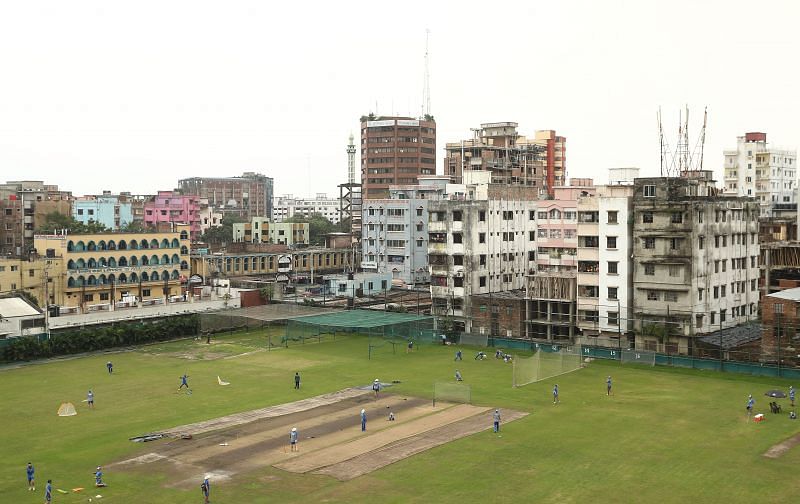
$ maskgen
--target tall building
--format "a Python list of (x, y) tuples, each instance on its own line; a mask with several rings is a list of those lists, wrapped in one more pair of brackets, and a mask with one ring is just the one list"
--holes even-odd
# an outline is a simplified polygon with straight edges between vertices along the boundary
[(633, 277), (633, 183), (597, 186), (594, 195), (578, 198), (577, 299), (578, 323), (584, 342), (629, 348), (627, 342), (623, 344), (618, 340), (628, 336), (632, 329)]
[(44, 226), (48, 214), (53, 212), (68, 216), (72, 214), (72, 202), (73, 198), (71, 192), (58, 190), (58, 186), (45, 184), (41, 181), (10, 181), (4, 184), (0, 184), (0, 254), (4, 255), (25, 256), (33, 246), (33, 238), (36, 230)]
[(133, 222), (132, 204), (126, 194), (114, 195), (109, 191), (104, 191), (102, 195), (92, 195), (77, 197), (73, 203), (72, 214), (74, 219), (85, 224), (98, 223), (111, 230), (118, 230)]
[(315, 198), (297, 198), (290, 194), (281, 196), (274, 199), (273, 208), (273, 218), (274, 222), (282, 222), (295, 216), (307, 218), (313, 214), (320, 214), (331, 222), (335, 224), (339, 222), (340, 214), (339, 209), (340, 203), (338, 199), (330, 198), (324, 193), (317, 193)]
[(393, 280), (398, 280), (410, 285), (429, 283), (430, 277), (428, 269), (428, 202), (440, 199), (446, 191), (447, 177), (419, 177), (419, 184), (391, 186), (389, 190), (389, 198), (368, 200), (362, 210), (362, 269), (391, 274)]
[(188, 225), (178, 224), (173, 231), (164, 232), (71, 234), (37, 235), (34, 240), (36, 250), (40, 256), (61, 260), (52, 262), (46, 275), (55, 281), (46, 285), (52, 285), (54, 294), (50, 294), (50, 301), (62, 306), (62, 312), (71, 311), (82, 313), (111, 310), (125, 306), (168, 303), (173, 298), (182, 294), (182, 287), (190, 275), (189, 262), (190, 237)]
[(468, 171), (464, 173), (464, 184), (447, 184), (446, 198), (428, 202), (428, 256), (431, 278), (432, 313), (453, 316), (455, 330), (472, 332), (472, 299), (473, 295), (518, 290), (525, 286), (525, 278), (535, 266), (535, 212), (538, 193), (534, 188), (493, 183), (490, 172)]
[(199, 198), (192, 195), (185, 195), (175, 191), (159, 191), (153, 200), (145, 203), (144, 208), (144, 224), (150, 228), (163, 229), (163, 224), (185, 224), (189, 225), (191, 241), (196, 241), (200, 234), (200, 211)]
[(637, 349), (665, 351), (672, 353), (687, 353), (692, 351), (695, 337), (757, 319), (759, 307), (759, 255), (758, 226), (759, 202), (750, 197), (720, 195), (714, 186), (710, 171), (690, 172), (691, 177), (636, 178), (634, 185), (633, 257), (634, 321)]
[(752, 132), (738, 137), (736, 150), (724, 150), (725, 195), (747, 196), (756, 198), (760, 205), (760, 216), (765, 217), (772, 217), (781, 210), (786, 210), (790, 206), (796, 207), (797, 201), (796, 193), (797, 185), (797, 155), (796, 151), (768, 146), (766, 133)]
[(566, 138), (556, 135), (553, 130), (537, 131), (532, 139), (518, 134), (518, 124), (514, 122), (481, 123), (480, 128), (472, 128), (473, 138), (446, 144), (446, 156), (444, 162), (444, 175), (449, 176), (453, 183), (461, 183), (462, 173), (467, 170), (478, 171), (492, 171), (494, 182), (537, 187), (542, 194), (554, 195), (554, 188), (565, 185), (566, 181)]
[(234, 215), (246, 219), (259, 216), (273, 217), (273, 178), (255, 172), (245, 172), (242, 176), (217, 178), (213, 177), (196, 177), (180, 180), (179, 185), (180, 191), (184, 194), (197, 196), (208, 200), (209, 205), (215, 207), (225, 215)]
[(432, 116), (427, 116), (423, 119), (404, 117), (376, 116), (372, 114), (361, 117), (361, 179), (363, 200), (388, 197), (389, 186), (416, 184), (418, 176), (436, 175), (436, 124)]

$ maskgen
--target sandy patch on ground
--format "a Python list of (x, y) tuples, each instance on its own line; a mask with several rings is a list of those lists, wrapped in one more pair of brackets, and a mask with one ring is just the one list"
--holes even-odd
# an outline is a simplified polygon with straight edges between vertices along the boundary
[(783, 455), (796, 445), (800, 444), (800, 433), (799, 433), (771, 447), (768, 451), (763, 454), (764, 457), (776, 459)]

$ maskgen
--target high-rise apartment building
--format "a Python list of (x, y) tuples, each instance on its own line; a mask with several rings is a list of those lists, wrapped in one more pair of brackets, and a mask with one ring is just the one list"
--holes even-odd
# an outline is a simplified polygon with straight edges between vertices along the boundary
[(692, 350), (695, 337), (744, 323), (757, 317), (759, 306), (759, 264), (760, 247), (758, 239), (759, 202), (750, 197), (720, 195), (714, 186), (710, 171), (696, 171), (677, 177), (637, 178), (634, 184), (633, 207), (634, 214), (633, 235), (633, 312), (637, 349), (665, 351), (672, 353), (686, 353)]
[(446, 144), (446, 156), (444, 162), (444, 175), (448, 176), (453, 183), (461, 183), (462, 173), (467, 170), (480, 171), (492, 171), (494, 182), (537, 187), (542, 194), (554, 195), (554, 188), (565, 184), (566, 167), (566, 138), (556, 135), (553, 130), (537, 131), (534, 137), (530, 138), (520, 135), (517, 130), (518, 124), (514, 122), (481, 123), (480, 128), (472, 128), (473, 138)]
[(418, 176), (436, 175), (436, 123), (431, 115), (421, 119), (407, 117), (377, 116), (372, 114), (361, 117), (361, 179), (363, 200), (388, 197), (389, 185), (401, 185), (416, 184)]
[(781, 210), (797, 203), (796, 191), (797, 187), (797, 151), (768, 146), (766, 133), (751, 132), (737, 138), (737, 149), (724, 151), (724, 166), (725, 194), (754, 197), (760, 203), (760, 216), (771, 217)]
[(295, 216), (307, 218), (314, 214), (320, 214), (331, 222), (337, 224), (340, 219), (340, 201), (334, 198), (330, 198), (324, 193), (317, 193), (314, 198), (303, 198), (295, 197), (290, 194), (274, 198), (273, 209), (273, 218), (274, 222), (282, 222)]
[(273, 178), (253, 172), (245, 172), (242, 176), (217, 178), (211, 177), (196, 177), (180, 180), (179, 185), (180, 191), (184, 194), (197, 196), (208, 200), (209, 204), (220, 211), (225, 215), (233, 215), (250, 220), (253, 217), (264, 216), (272, 218), (273, 214)]

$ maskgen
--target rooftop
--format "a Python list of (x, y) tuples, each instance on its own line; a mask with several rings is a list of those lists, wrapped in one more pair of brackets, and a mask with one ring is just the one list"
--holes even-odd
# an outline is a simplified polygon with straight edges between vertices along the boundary
[[(721, 330), (699, 338), (700, 341), (711, 346), (717, 347), (721, 346), (723, 350), (737, 347), (747, 343), (760, 340), (762, 327), (757, 323), (751, 323)], [(792, 290), (800, 290), (799, 288)]]
[(800, 301), (800, 287), (796, 288), (788, 289), (768, 295), (768, 297), (772, 298), (788, 300), (795, 301)]
[(23, 299), (19, 297), (10, 297), (8, 298), (0, 298), (0, 318), (26, 317), (29, 316), (41, 315), (41, 312)]

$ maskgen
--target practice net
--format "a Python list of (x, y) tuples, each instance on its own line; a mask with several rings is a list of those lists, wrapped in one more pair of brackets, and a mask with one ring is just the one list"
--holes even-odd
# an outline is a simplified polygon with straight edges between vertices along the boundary
[(438, 402), (462, 403), (471, 404), (471, 386), (463, 383), (439, 382), (435, 382), (433, 389), (433, 407)]
[(623, 364), (630, 363), (646, 365), (655, 366), (656, 353), (651, 351), (631, 350), (622, 350), (621, 355), (621, 361)]
[(458, 344), (463, 345), (483, 347), (488, 347), (488, 335), (484, 334), (483, 335), (479, 334), (462, 333), (459, 338)]
[(518, 387), (577, 370), (582, 367), (582, 354), (580, 346), (564, 347), (556, 351), (549, 352), (539, 349), (531, 358), (522, 358), (516, 357), (513, 361), (513, 386)]

